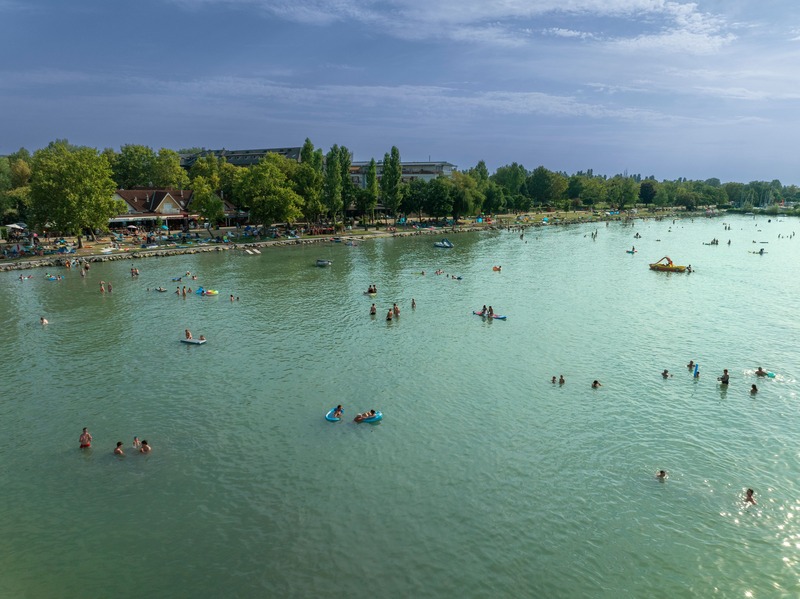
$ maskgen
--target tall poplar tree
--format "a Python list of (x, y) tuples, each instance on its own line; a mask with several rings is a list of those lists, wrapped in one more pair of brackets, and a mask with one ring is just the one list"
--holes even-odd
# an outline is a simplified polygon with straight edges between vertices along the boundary
[(382, 201), (385, 207), (394, 217), (396, 223), (397, 215), (397, 211), (400, 205), (401, 197), (400, 184), (402, 176), (402, 167), (399, 150), (396, 146), (393, 146), (390, 153), (385, 154), (382, 167), (382, 174), (380, 182), (381, 194)]
[(325, 175), (323, 191), (323, 202), (335, 224), (338, 211), (341, 210), (342, 202), (342, 183), (340, 159), (340, 154), (338, 145), (332, 146), (325, 159)]

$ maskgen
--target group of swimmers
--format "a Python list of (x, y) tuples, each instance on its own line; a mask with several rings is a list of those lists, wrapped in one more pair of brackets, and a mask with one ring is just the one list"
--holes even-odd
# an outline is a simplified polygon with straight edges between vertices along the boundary
[[(728, 369), (723, 369), (723, 374), (717, 378), (718, 382), (725, 388), (729, 385), (730, 379)], [(766, 377), (770, 375), (770, 373), (766, 371), (760, 366), (755, 371), (756, 376), (761, 377)], [(691, 360), (687, 365), (688, 370), (694, 370), (695, 372), (694, 376), (698, 377), (699, 373), (695, 363)], [(758, 388), (756, 384), (752, 384), (750, 390), (750, 394), (754, 395), (758, 393)]]
[[(565, 379), (563, 375), (559, 376), (557, 381), (555, 374), (551, 379), (551, 383), (554, 384), (558, 383), (560, 385), (565, 385)], [(593, 389), (597, 389), (603, 385), (597, 380), (593, 380), (591, 387)]]
[[(189, 340), (193, 340), (193, 338), (192, 334), (189, 329), (185, 329), (185, 339)], [(200, 341), (204, 341), (207, 339), (203, 336), (205, 335), (200, 335), (199, 339)]]
[[(87, 427), (84, 427), (79, 437), (79, 443), (80, 449), (86, 449), (91, 448), (93, 438)], [(133, 440), (133, 447), (137, 449), (141, 453), (145, 454), (150, 453), (152, 449), (147, 440), (140, 441), (136, 435)], [(116, 455), (124, 455), (123, 445), (123, 441), (118, 441), (113, 452)]]
[[(393, 303), (392, 307), (388, 309), (386, 317), (386, 321), (391, 321), (396, 317), (400, 317), (400, 309), (397, 303)], [(375, 303), (371, 303), (369, 314), (373, 316), (377, 314), (377, 308)], [(417, 305), (414, 298), (412, 298), (411, 303), (411, 308), (415, 310)]]
[[(744, 502), (752, 505), (756, 505), (756, 501), (754, 497), (754, 490), (751, 488), (747, 488), (745, 493)], [(663, 469), (656, 472), (656, 478), (661, 482), (666, 481), (667, 477), (667, 472)]]
[(494, 311), (492, 306), (487, 307), (486, 305), (483, 305), (483, 308), (478, 313), (478, 315), (483, 316), (493, 317), (494, 315)]

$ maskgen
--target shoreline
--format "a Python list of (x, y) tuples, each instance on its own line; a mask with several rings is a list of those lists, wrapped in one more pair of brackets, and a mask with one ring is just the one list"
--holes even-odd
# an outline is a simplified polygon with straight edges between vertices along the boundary
[[(452, 235), (471, 232), (494, 231), (513, 228), (520, 229), (547, 226), (564, 226), (605, 222), (632, 222), (638, 219), (680, 218), (705, 216), (697, 213), (678, 214), (674, 212), (655, 214), (648, 214), (601, 216), (583, 212), (551, 213), (546, 212), (505, 217), (501, 217), (491, 224), (470, 224), (447, 228), (431, 228), (393, 230), (380, 230), (357, 232), (349, 231), (344, 234), (293, 239), (274, 239), (241, 243), (232, 243), (186, 247), (165, 247), (151, 249), (131, 248), (113, 253), (99, 251), (17, 259), (10, 258), (0, 264), (0, 272), (4, 272), (46, 267), (64, 267), (67, 261), (77, 260), (90, 263), (151, 258), (203, 253), (278, 247), (330, 243), (334, 238), (343, 241), (364, 242), (374, 239), (423, 235)], [(558, 219), (550, 222), (543, 222), (542, 218)], [(524, 216), (525, 220), (516, 220)], [(99, 245), (90, 249), (98, 249)]]

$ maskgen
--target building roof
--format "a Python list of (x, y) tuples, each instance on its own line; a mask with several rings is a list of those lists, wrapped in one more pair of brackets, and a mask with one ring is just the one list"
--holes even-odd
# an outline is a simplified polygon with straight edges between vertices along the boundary
[(181, 189), (182, 190), (145, 188), (136, 187), (128, 190), (123, 189), (117, 190), (116, 194), (126, 202), (131, 208), (133, 213), (155, 213), (165, 200), (173, 200), (179, 206), (180, 210), (185, 211), (193, 195), (193, 190)]
[(180, 155), (181, 165), (185, 169), (189, 170), (199, 158), (206, 155), (212, 154), (219, 158), (224, 158), (227, 162), (236, 166), (252, 166), (257, 164), (266, 154), (271, 153), (278, 154), (292, 160), (299, 162), (300, 158), (301, 147), (282, 147), (284, 148), (229, 150), (224, 149), (216, 150), (207, 150), (197, 153)]

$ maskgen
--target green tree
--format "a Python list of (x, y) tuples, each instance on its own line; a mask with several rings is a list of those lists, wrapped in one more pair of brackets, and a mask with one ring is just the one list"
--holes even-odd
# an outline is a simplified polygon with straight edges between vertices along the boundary
[(526, 168), (515, 162), (510, 165), (501, 166), (496, 170), (495, 174), (490, 177), (490, 179), (505, 189), (508, 195), (513, 197), (522, 192), (529, 174)]
[(342, 207), (342, 173), (340, 163), (340, 154), (338, 145), (334, 144), (326, 155), (325, 164), (325, 175), (323, 189), (323, 203), (335, 224), (338, 214)]
[(547, 205), (552, 205), (564, 199), (568, 185), (567, 179), (564, 175), (550, 171), (542, 166), (538, 166), (527, 179), (525, 183), (525, 187), (534, 204)]
[(366, 178), (366, 185), (365, 189), (366, 195), (365, 200), (366, 198), (365, 212), (369, 212), (372, 221), (374, 221), (374, 210), (377, 204), (380, 192), (380, 188), (377, 175), (377, 165), (373, 157), (371, 158), (367, 169)]
[(200, 217), (206, 220), (209, 237), (213, 237), (211, 229), (224, 219), (224, 203), (215, 192), (207, 180), (202, 176), (198, 176), (193, 180), (192, 210), (197, 211)]
[(32, 162), (32, 175), (30, 184), (31, 216), (35, 225), (52, 224), (52, 229), (76, 236), (80, 248), (85, 228), (93, 233), (95, 229), (108, 229), (108, 219), (124, 211), (121, 203), (112, 198), (116, 188), (108, 160), (92, 148), (74, 148), (63, 142), (54, 142), (34, 154)]
[(488, 186), (489, 182), (489, 175), (488, 170), (484, 161), (480, 160), (475, 167), (468, 170), (467, 174), (474, 179), (477, 185), (477, 188), (482, 194)]
[(606, 202), (606, 188), (603, 179), (596, 177), (587, 178), (583, 182), (581, 193), (581, 199), (584, 204), (590, 206), (597, 206)]
[(151, 148), (143, 145), (128, 144), (121, 147), (120, 151), (113, 166), (114, 172), (114, 178), (119, 188), (128, 189), (138, 186), (147, 187), (152, 187), (155, 183), (156, 154)]
[(220, 191), (222, 199), (230, 202), (240, 209), (240, 203), (235, 193), (236, 183), (240, 175), (245, 171), (244, 167), (238, 167), (223, 160), (219, 167)]
[(8, 158), (4, 156), (0, 156), (0, 192), (3, 192), (12, 189), (13, 185), (12, 180), (12, 170)]
[(207, 152), (198, 158), (191, 167), (189, 171), (190, 180), (193, 182), (195, 178), (202, 176), (214, 190), (220, 189), (220, 161), (213, 152)]
[(641, 182), (639, 188), (639, 201), (648, 206), (654, 202), (657, 192), (657, 182), (648, 179)]
[(301, 162), (298, 166), (294, 179), (294, 190), (303, 200), (304, 206), (303, 210), (305, 219), (309, 222), (316, 222), (325, 209), (321, 201), (323, 178), (322, 173), (315, 168), (312, 164), (305, 162)]
[(639, 187), (633, 178), (620, 175), (618, 175), (606, 181), (607, 198), (610, 204), (621, 210), (628, 204), (634, 204), (638, 195)]
[(339, 147), (339, 164), (341, 172), (342, 194), (342, 214), (345, 215), (350, 206), (355, 203), (357, 190), (350, 175), (351, 161), (351, 152), (344, 146)]
[(252, 168), (246, 169), (243, 175), (238, 178), (235, 193), (242, 202), (250, 208), (250, 217), (253, 222), (267, 226), (277, 222), (283, 222), (290, 223), (295, 221), (302, 215), (303, 199), (292, 189), (292, 184), (274, 162), (265, 158)]
[(392, 146), (390, 153), (385, 154), (382, 167), (382, 173), (380, 181), (381, 196), (383, 204), (387, 211), (395, 217), (396, 223), (397, 213), (401, 200), (401, 191), (400, 184), (402, 177), (402, 167), (399, 150), (396, 146)]
[(484, 195), (479, 191), (477, 182), (471, 176), (458, 172), (454, 172), (452, 179), (453, 186), (452, 197), (453, 199), (452, 212), (454, 220), (457, 223), (460, 216), (473, 214), (479, 211), (483, 201)]
[(438, 177), (429, 183), (425, 212), (434, 217), (439, 218), (445, 217), (452, 212), (453, 204), (452, 191), (453, 193), (453, 185), (450, 179), (445, 177)]
[(495, 214), (504, 212), (506, 209), (506, 193), (505, 188), (490, 180), (484, 192), (484, 199), (482, 207), (483, 212), (490, 214)]
[(153, 186), (159, 188), (168, 188), (181, 189), (188, 188), (189, 184), (189, 178), (187, 172), (180, 166), (180, 157), (178, 153), (169, 149), (161, 148), (154, 160), (153, 169)]
[(413, 179), (412, 181), (403, 184), (403, 188), (401, 206), (402, 211), (406, 214), (417, 214), (420, 221), (423, 209), (427, 203), (428, 183), (422, 179)]

